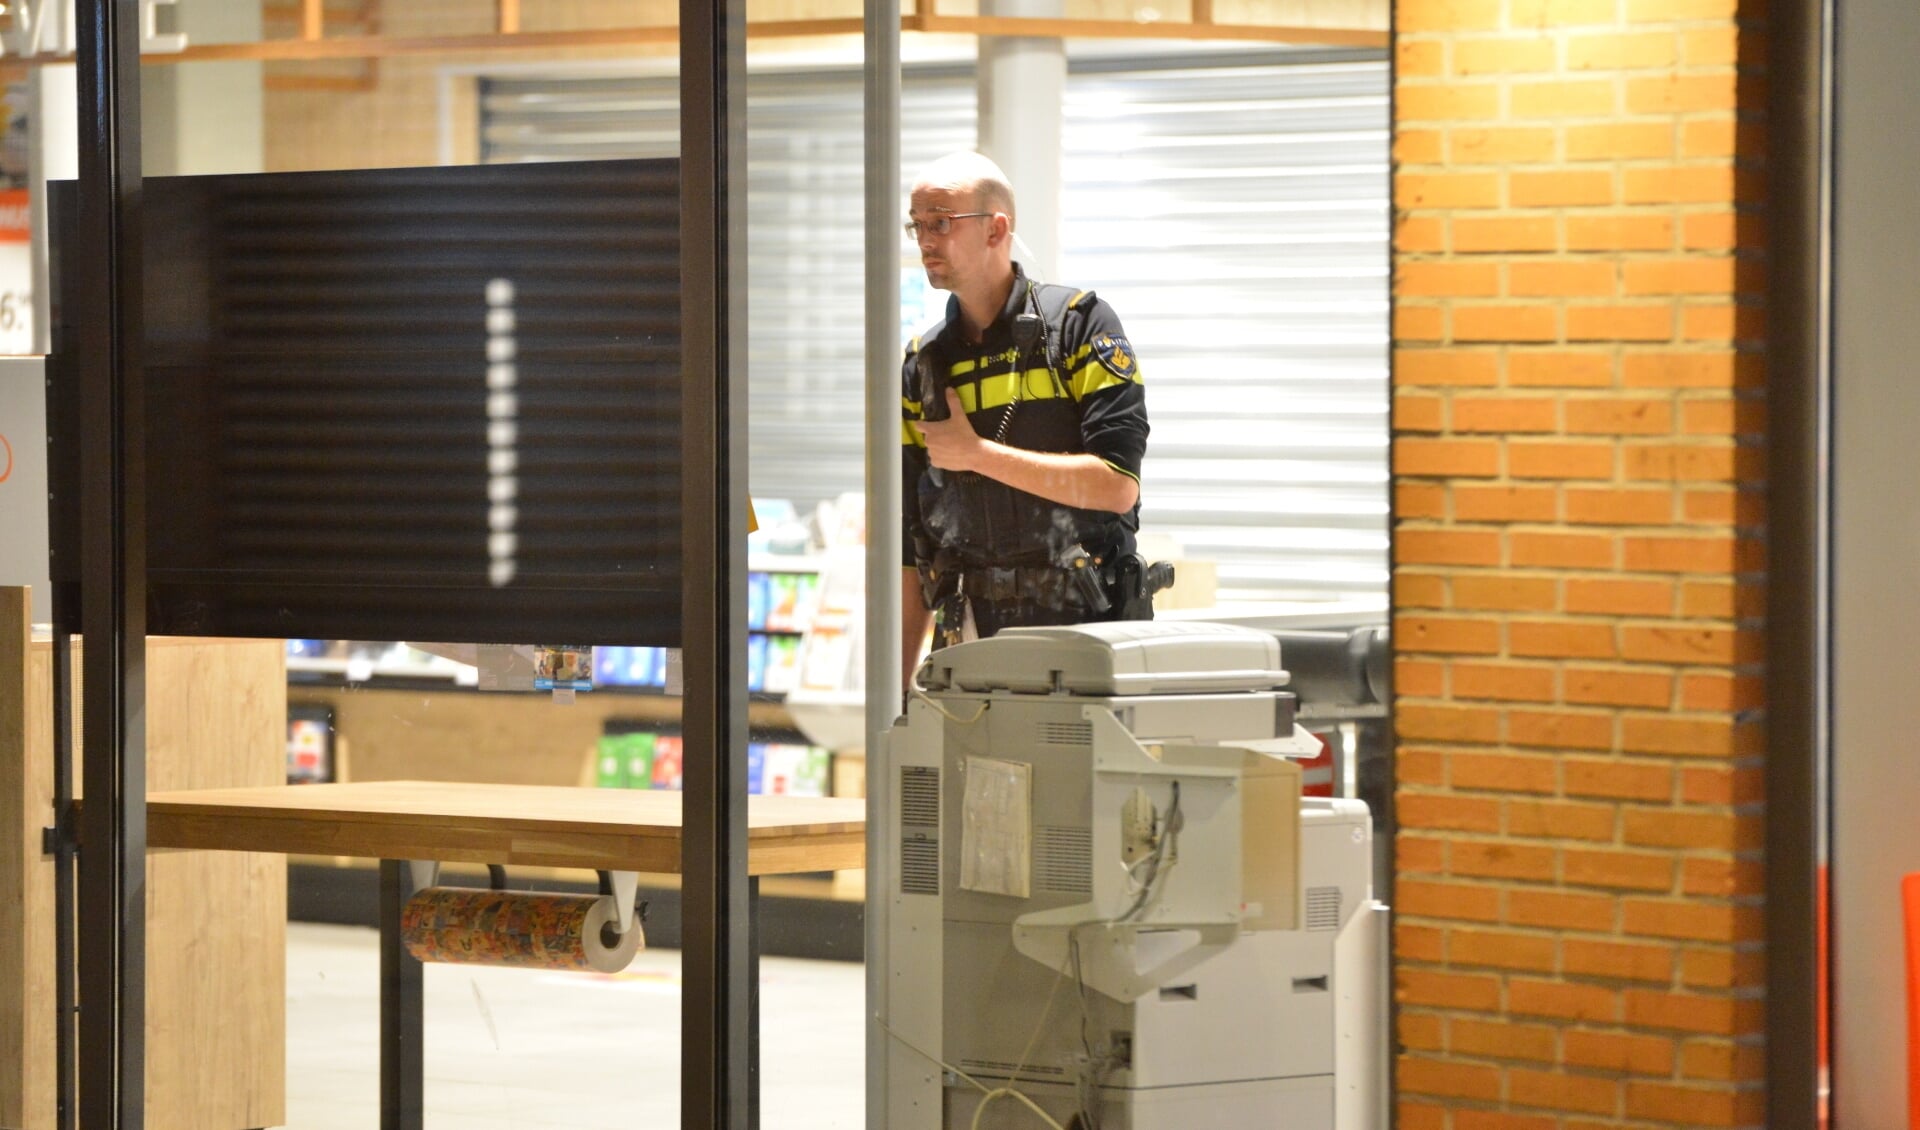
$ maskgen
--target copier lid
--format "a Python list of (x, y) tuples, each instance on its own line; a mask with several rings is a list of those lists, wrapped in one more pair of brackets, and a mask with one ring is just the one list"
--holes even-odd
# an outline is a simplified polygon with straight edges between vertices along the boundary
[(920, 670), (918, 681), (925, 690), (1006, 691), (1029, 693), (1063, 692), (1098, 697), (1267, 690), (1287, 684), (1278, 641), (1272, 634), (1248, 627), (1200, 622), (1126, 621), (1055, 627), (1008, 628), (992, 638), (963, 643), (934, 652)]

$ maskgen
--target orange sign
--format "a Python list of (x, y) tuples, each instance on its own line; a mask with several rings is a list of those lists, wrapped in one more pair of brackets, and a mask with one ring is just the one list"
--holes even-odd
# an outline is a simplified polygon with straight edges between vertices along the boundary
[(31, 235), (31, 215), (28, 189), (0, 190), (0, 243), (29, 243)]
[(13, 469), (13, 455), (11, 447), (4, 433), (0, 433), (0, 483), (4, 483), (9, 479)]

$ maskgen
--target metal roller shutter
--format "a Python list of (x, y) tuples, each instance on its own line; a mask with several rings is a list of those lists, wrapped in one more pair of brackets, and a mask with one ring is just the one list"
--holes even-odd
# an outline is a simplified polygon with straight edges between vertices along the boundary
[[(1379, 54), (1273, 50), (1074, 61), (1067, 86), (1062, 281), (1097, 290), (1118, 309), (1144, 365), (1154, 426), (1143, 490), (1143, 527), (1179, 538), (1189, 556), (1218, 561), (1222, 602), (1382, 598), (1387, 575), (1388, 68)], [(748, 95), (750, 485), (755, 494), (793, 498), (801, 507), (861, 486), (862, 136), (858, 70), (756, 71)], [(678, 150), (673, 77), (485, 79), (482, 92), (483, 160), (491, 162), (671, 155)], [(971, 67), (909, 67), (903, 81), (903, 184), (927, 160), (975, 141), (975, 94)], [(914, 255), (903, 241), (903, 335), (925, 308)]]

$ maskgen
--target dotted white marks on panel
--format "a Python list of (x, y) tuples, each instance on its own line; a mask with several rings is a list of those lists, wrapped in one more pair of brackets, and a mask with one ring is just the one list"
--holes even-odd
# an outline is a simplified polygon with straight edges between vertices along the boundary
[(495, 588), (511, 583), (516, 571), (517, 533), (517, 424), (518, 412), (514, 294), (512, 281), (497, 277), (486, 285), (487, 368), (489, 581)]

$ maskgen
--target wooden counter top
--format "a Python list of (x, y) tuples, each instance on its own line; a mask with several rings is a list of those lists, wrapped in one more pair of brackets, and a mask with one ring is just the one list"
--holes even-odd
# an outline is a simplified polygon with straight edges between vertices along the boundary
[[(348, 783), (160, 792), (148, 796), (148, 841), (150, 847), (255, 851), (673, 873), (681, 872), (681, 792), (409, 781)], [(865, 800), (755, 795), (749, 799), (749, 874), (762, 875), (849, 869), (864, 867)]]

